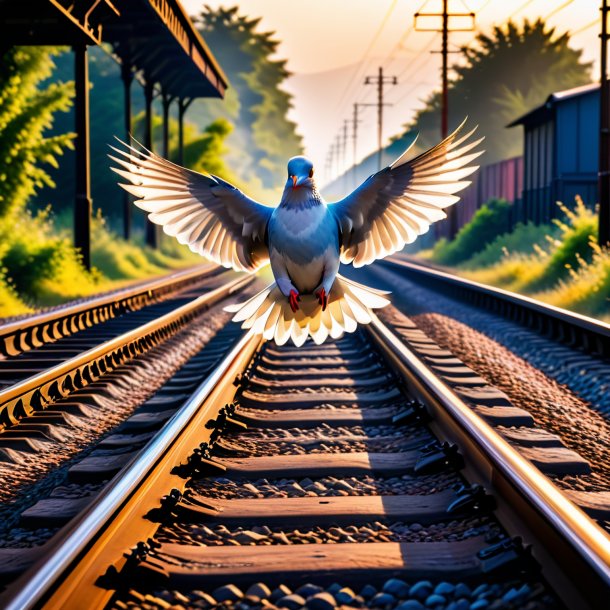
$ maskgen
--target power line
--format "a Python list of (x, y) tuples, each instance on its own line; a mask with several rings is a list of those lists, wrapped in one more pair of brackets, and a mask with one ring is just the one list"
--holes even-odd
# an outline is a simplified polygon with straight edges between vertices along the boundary
[[(394, 59), (391, 58), (394, 53), (402, 46), (407, 39), (415, 30), (415, 28), (411, 26), (405, 30), (395, 45), (392, 49), (384, 62), (387, 69), (393, 63)], [(418, 11), (422, 9), (425, 5), (428, 0), (424, 0)], [(389, 64), (387, 64), (387, 59), (391, 59)]]
[(544, 17), (544, 20), (547, 20), (568, 6), (573, 3), (574, 0), (568, 0), (562, 4), (554, 9)]
[(424, 85), (434, 86), (432, 85), (434, 84), (424, 81), (420, 81), (408, 89), (398, 100), (394, 102), (394, 105), (397, 106), (414, 91), (418, 88)]
[[(413, 69), (413, 63), (411, 63), (400, 73), (398, 74), (397, 78), (402, 82), (406, 82), (411, 75), (413, 73), (422, 67)], [(413, 60), (416, 61), (425, 53), (430, 50), (435, 43), (437, 39), (436, 34), (429, 42), (421, 51), (420, 54)], [(405, 76), (405, 74), (410, 71), (409, 76)]]
[(367, 48), (363, 54), (359, 62), (360, 68), (357, 68), (348, 84), (344, 90), (342, 97), (337, 105), (337, 109), (342, 106), (347, 96), (363, 69), (366, 70), (367, 66), (362, 66), (362, 64), (376, 43), (387, 23), (399, 0), (393, 0), (385, 14), (377, 30)]
[(570, 33), (571, 38), (572, 37), (585, 31), (598, 24), (600, 20), (601, 19), (597, 18), (596, 19), (580, 28), (571, 32)]
[(526, 2), (510, 14), (506, 19), (506, 21), (509, 21), (512, 17), (526, 8), (536, 0), (527, 0)]

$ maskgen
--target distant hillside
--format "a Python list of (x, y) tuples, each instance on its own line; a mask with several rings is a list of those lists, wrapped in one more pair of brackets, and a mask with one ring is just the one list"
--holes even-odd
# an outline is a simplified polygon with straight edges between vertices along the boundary
[[(377, 151), (364, 158), (361, 162), (344, 173), (328, 184), (322, 189), (324, 197), (329, 201), (337, 200), (342, 198), (348, 194), (359, 185), (367, 178), (378, 171), (378, 158)], [(417, 135), (416, 131), (411, 131), (406, 133), (394, 140), (383, 150), (382, 157), (382, 166), (384, 167), (388, 165), (396, 159), (412, 144)]]

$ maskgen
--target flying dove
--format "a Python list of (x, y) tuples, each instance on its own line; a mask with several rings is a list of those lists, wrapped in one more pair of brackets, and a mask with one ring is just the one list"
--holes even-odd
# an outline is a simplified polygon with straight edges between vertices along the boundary
[(252, 273), (270, 262), (275, 282), (245, 302), (228, 308), (234, 315), (233, 320), (282, 345), (290, 339), (299, 347), (310, 336), (319, 345), (329, 337), (336, 338), (371, 321), (372, 309), (383, 307), (389, 303), (385, 293), (354, 282), (338, 274), (340, 262), (361, 267), (398, 251), (427, 231), (432, 223), (446, 217), (443, 209), (460, 201), (455, 194), (471, 184), (465, 178), (477, 170), (478, 166), (470, 164), (484, 151), (474, 150), (483, 139), (470, 139), (477, 127), (464, 134), (464, 124), (436, 146), (410, 160), (406, 157), (412, 145), (392, 164), (371, 176), (345, 198), (328, 204), (319, 193), (314, 177), (313, 163), (301, 155), (288, 161), (288, 175), (279, 206), (270, 206), (257, 202), (229, 183), (214, 175), (192, 171), (170, 162), (134, 142), (135, 146), (111, 147), (120, 157), (109, 156), (121, 168), (111, 168), (131, 184), (119, 184), (138, 199), (134, 204), (148, 213), (149, 220), (192, 250), (224, 267)]

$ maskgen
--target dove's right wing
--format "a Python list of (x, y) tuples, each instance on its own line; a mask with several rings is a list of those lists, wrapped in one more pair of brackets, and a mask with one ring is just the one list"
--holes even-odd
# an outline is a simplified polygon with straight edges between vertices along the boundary
[(471, 183), (462, 179), (475, 172), (478, 166), (470, 164), (484, 151), (472, 151), (483, 139), (469, 140), (475, 129), (463, 135), (464, 122), (457, 130), (437, 145), (411, 160), (406, 160), (407, 150), (391, 165), (371, 176), (346, 198), (328, 206), (339, 224), (341, 237), (341, 261), (360, 267), (396, 252), (425, 232), (433, 222), (446, 217), (443, 209), (457, 202), (460, 198), (456, 194)]
[(191, 250), (227, 268), (252, 272), (268, 262), (269, 256), (266, 240), (267, 225), (273, 209), (249, 198), (240, 190), (216, 176), (200, 174), (172, 163), (143, 147), (137, 149), (122, 142), (125, 149), (110, 147), (124, 158), (109, 157), (124, 169), (110, 168), (131, 183), (119, 185), (139, 199), (134, 204), (146, 211), (151, 222), (163, 226), (164, 233), (176, 237), (180, 243), (189, 245)]

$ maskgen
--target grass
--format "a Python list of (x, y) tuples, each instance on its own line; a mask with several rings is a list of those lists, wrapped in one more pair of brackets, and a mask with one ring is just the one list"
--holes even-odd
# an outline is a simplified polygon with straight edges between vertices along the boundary
[(31, 312), (42, 307), (55, 305), (75, 299), (118, 288), (131, 282), (166, 273), (171, 270), (200, 263), (201, 258), (168, 238), (163, 239), (160, 250), (153, 250), (137, 242), (126, 242), (110, 230), (100, 213), (92, 221), (92, 268), (89, 272), (83, 267), (80, 256), (71, 244), (71, 236), (61, 219), (53, 218), (48, 210), (33, 215), (29, 213), (23, 214), (18, 218), (0, 218), (0, 317), (12, 316)]
[[(470, 279), (531, 296), (545, 302), (610, 322), (610, 249), (597, 246), (597, 215), (595, 211), (588, 209), (578, 197), (573, 210), (559, 203), (565, 218), (550, 225), (517, 225), (512, 232), (499, 235), (488, 241), (484, 247), (453, 266), (458, 273)], [(443, 244), (423, 253), (424, 258), (447, 265), (448, 246)], [(463, 229), (453, 242), (460, 241), (460, 235), (469, 233)], [(459, 251), (456, 243), (452, 251)]]

